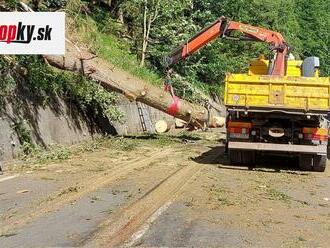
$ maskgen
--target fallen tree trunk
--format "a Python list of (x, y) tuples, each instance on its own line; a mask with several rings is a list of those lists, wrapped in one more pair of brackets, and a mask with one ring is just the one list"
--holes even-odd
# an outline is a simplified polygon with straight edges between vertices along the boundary
[(210, 113), (207, 109), (201, 106), (190, 103), (184, 100), (180, 100), (174, 107), (177, 107), (170, 111), (171, 106), (173, 107), (174, 100), (171, 95), (171, 94), (158, 87), (146, 83), (122, 70), (115, 67), (106, 61), (98, 57), (87, 51), (81, 50), (68, 41), (66, 43), (66, 56), (44, 55), (49, 64), (60, 69), (81, 73), (93, 80), (99, 81), (104, 88), (108, 90), (115, 91), (126, 96), (129, 100), (142, 102), (161, 111), (169, 113), (175, 117), (181, 119), (194, 126), (199, 127), (205, 127), (212, 119), (214, 114)]
[[(190, 125), (201, 128), (208, 126), (208, 124), (213, 122), (213, 118), (219, 115), (216, 112), (198, 105), (177, 98), (173, 98), (171, 94), (155, 86), (150, 85), (120, 69), (116, 68), (108, 62), (85, 50), (82, 50), (77, 47), (70, 41), (66, 38), (66, 52), (64, 56), (50, 55), (44, 55), (43, 57), (47, 60), (49, 64), (60, 69), (84, 74), (87, 77), (93, 80), (99, 81), (105, 89), (118, 92), (118, 93), (122, 94), (132, 101), (138, 101), (185, 121)], [(24, 2), (19, 2), (24, 10), (34, 12)]]

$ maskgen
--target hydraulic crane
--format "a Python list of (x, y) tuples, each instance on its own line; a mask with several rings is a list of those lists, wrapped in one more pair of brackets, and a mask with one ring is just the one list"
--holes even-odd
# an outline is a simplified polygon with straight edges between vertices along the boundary
[(240, 32), (244, 35), (239, 40), (245, 40), (270, 43), (270, 49), (275, 52), (275, 56), (274, 61), (269, 69), (269, 74), (272, 75), (284, 76), (286, 73), (286, 62), (289, 51), (289, 46), (281, 34), (264, 28), (256, 27), (238, 22), (232, 21), (225, 17), (221, 17), (215, 22), (208, 26), (185, 43), (173, 50), (169, 56), (165, 58), (165, 63), (167, 68), (180, 61), (185, 59), (212, 41), (218, 38), (225, 38), (238, 39), (232, 36), (233, 32), (236, 31)]
[[(289, 46), (281, 34), (273, 31), (229, 20), (225, 17), (221, 17), (215, 22), (201, 31), (185, 43), (173, 50), (171, 54), (165, 58), (167, 72), (172, 72), (171, 66), (180, 61), (185, 59), (212, 41), (218, 38), (224, 38), (264, 42), (269, 44), (271, 49), (274, 53), (274, 58), (268, 62), (262, 56), (250, 62), (248, 73), (227, 73), (225, 80), (224, 102), (226, 109), (226, 146), (231, 164), (245, 164), (251, 166), (256, 162), (256, 156), (268, 153), (278, 156), (289, 156), (298, 158), (301, 169), (305, 170), (324, 171), (326, 167), (329, 124), (326, 118), (330, 110), (330, 101), (329, 78), (319, 76), (320, 61), (318, 57), (308, 57), (303, 60), (288, 59), (290, 50)], [(242, 34), (237, 37), (237, 32)]]

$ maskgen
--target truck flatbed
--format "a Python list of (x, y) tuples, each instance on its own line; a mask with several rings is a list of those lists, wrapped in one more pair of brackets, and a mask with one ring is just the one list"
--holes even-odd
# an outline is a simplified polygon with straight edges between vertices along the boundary
[(330, 111), (330, 85), (329, 78), (325, 77), (311, 77), (279, 76), (277, 77), (265, 75), (229, 74), (228, 74), (226, 78), (225, 99), (225, 105), (229, 107), (238, 108), (251, 108), (268, 110), (286, 110), (308, 112), (325, 112)]

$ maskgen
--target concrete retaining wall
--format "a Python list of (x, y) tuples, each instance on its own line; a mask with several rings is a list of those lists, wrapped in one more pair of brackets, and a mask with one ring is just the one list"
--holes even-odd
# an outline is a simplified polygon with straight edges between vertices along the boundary
[[(123, 135), (128, 135), (142, 132), (142, 126), (140, 120), (137, 106), (135, 102), (130, 102), (124, 98), (120, 98), (119, 103), (119, 107), (125, 115), (122, 122), (116, 122), (112, 123), (105, 118), (100, 118), (92, 120), (76, 107), (58, 98), (50, 104), (43, 107), (30, 100), (26, 100), (24, 106), (17, 110), (14, 102), (8, 102), (5, 109), (0, 117), (0, 160), (8, 160), (16, 157), (21, 148), (22, 138), (22, 129), (30, 133), (34, 142), (42, 146), (46, 146), (52, 144), (59, 144), (68, 145), (80, 142), (102, 134)], [(148, 131), (152, 133), (154, 124), (157, 120), (164, 119), (170, 121), (174, 118), (146, 105), (142, 105), (144, 115)]]
[(125, 112), (125, 116), (123, 119), (123, 123), (114, 123), (114, 126), (119, 135), (124, 135), (135, 134), (143, 132), (141, 121), (138, 110), (138, 104), (141, 108), (146, 126), (147, 132), (152, 133), (154, 132), (154, 127), (155, 123), (159, 120), (165, 120), (170, 123), (173, 123), (173, 117), (166, 114), (160, 111), (150, 107), (142, 103), (130, 102), (124, 98), (120, 98), (119, 107), (124, 114)]

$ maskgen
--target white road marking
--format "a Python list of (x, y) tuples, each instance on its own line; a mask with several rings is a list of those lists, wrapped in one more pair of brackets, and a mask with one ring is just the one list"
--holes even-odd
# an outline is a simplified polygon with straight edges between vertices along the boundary
[(132, 247), (138, 240), (144, 236), (146, 232), (150, 229), (151, 224), (160, 216), (161, 216), (163, 212), (165, 212), (172, 203), (173, 202), (169, 201), (159, 208), (146, 222), (142, 227), (141, 229), (140, 229), (132, 235), (129, 241), (125, 243), (123, 247)]
[(0, 182), (2, 182), (13, 179), (19, 176), (17, 173), (16, 175), (8, 176), (9, 177), (0, 178)]

